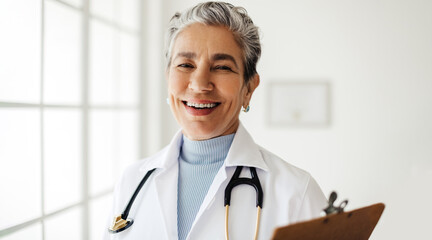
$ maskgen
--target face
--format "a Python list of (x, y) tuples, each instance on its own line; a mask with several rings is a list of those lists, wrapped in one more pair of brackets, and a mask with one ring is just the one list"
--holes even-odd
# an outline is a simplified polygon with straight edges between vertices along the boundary
[(249, 103), (253, 92), (260, 82), (258, 74), (246, 85), (243, 78), (244, 68), (241, 50), (235, 41), (232, 33), (226, 28), (219, 26), (209, 26), (196, 23), (189, 26), (179, 33), (173, 45), (170, 66), (166, 73), (168, 81), (168, 93), (171, 109), (176, 119), (181, 126), (184, 135), (193, 140), (203, 140), (234, 133), (239, 125), (239, 113), (242, 106), (246, 107)]

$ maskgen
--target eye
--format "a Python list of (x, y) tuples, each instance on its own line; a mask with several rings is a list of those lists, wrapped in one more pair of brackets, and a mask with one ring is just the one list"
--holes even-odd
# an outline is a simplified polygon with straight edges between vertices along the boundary
[(233, 72), (232, 68), (228, 66), (224, 65), (217, 65), (219, 66), (215, 66), (214, 69), (219, 70), (228, 71)]
[(195, 67), (191, 64), (187, 63), (184, 63), (177, 65), (177, 67), (184, 68), (193, 68)]

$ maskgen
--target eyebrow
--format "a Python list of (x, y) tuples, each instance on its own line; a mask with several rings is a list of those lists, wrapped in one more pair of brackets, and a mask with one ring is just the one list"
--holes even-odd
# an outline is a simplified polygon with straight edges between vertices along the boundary
[(179, 57), (183, 57), (188, 59), (192, 59), (196, 58), (196, 54), (192, 52), (180, 52), (176, 55), (175, 59)]
[[(231, 55), (223, 53), (215, 53), (211, 58), (212, 61), (224, 60), (228, 60), (233, 62), (236, 67), (238, 68), (238, 65), (234, 57)], [(196, 58), (196, 54), (192, 52), (180, 52), (176, 55), (175, 59), (179, 57), (183, 57), (189, 59), (194, 59)]]

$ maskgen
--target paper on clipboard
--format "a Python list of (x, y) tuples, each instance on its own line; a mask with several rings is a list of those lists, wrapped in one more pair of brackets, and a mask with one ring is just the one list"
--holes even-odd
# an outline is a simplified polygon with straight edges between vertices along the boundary
[(351, 240), (367, 240), (370, 236), (378, 221), (385, 207), (383, 203), (379, 203), (369, 206), (351, 211), (338, 213), (315, 219), (290, 225), (284, 227), (276, 228), (273, 234), (272, 240)]

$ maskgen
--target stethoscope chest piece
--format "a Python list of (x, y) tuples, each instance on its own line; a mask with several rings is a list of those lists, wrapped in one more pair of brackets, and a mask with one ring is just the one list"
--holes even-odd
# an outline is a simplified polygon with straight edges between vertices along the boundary
[(121, 215), (117, 215), (119, 216), (115, 217), (112, 225), (108, 230), (112, 233), (118, 233), (124, 230), (125, 230), (130, 227), (133, 223), (133, 219), (123, 219)]
[(144, 177), (139, 184), (131, 198), (128, 203), (123, 213), (114, 218), (114, 220), (112, 226), (107, 229), (111, 233), (118, 233), (123, 231), (130, 227), (133, 223), (133, 219), (129, 218), (128, 219), (129, 212), (135, 199), (139, 192), (142, 187), (155, 169), (151, 169), (153, 170), (148, 171)]

